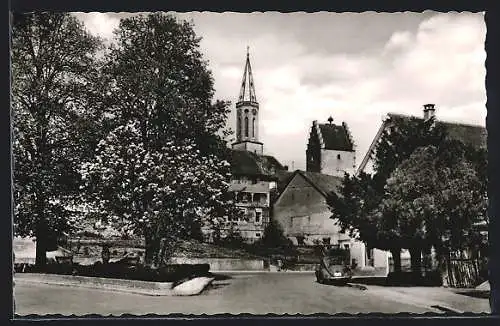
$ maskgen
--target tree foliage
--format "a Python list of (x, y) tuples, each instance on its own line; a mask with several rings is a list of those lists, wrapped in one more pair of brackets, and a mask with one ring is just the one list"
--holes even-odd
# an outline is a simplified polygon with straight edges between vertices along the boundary
[(233, 213), (234, 208), (228, 190), (230, 173), (224, 128), (228, 112), (228, 103), (219, 101), (212, 102), (214, 93), (212, 76), (199, 50), (199, 38), (195, 35), (192, 25), (184, 21), (177, 21), (173, 16), (161, 14), (151, 14), (122, 19), (116, 33), (117, 41), (106, 56), (106, 64), (103, 70), (109, 81), (110, 91), (116, 99), (108, 109), (107, 114), (112, 117), (113, 130), (99, 143), (95, 158), (82, 166), (82, 174), (85, 178), (94, 202), (109, 222), (119, 226), (123, 232), (128, 232), (146, 237), (146, 257), (149, 263), (159, 257), (166, 257), (178, 238), (200, 236), (200, 227), (214, 223)]
[(440, 124), (435, 124), (435, 117), (425, 120), (414, 117), (400, 117), (394, 114), (388, 122), (388, 127), (384, 130), (380, 140), (376, 146), (373, 156), (375, 173), (374, 178), (380, 191), (383, 191), (386, 181), (390, 176), (394, 169), (410, 156), (417, 148), (429, 145), (438, 146), (444, 141), (447, 135), (446, 128)]
[(394, 115), (388, 122), (389, 127), (384, 130), (380, 140), (376, 146), (374, 155), (375, 173), (371, 175), (362, 172), (358, 175), (345, 175), (339, 193), (331, 193), (328, 199), (332, 212), (332, 218), (336, 220), (343, 230), (375, 247), (382, 249), (389, 249), (395, 246), (394, 235), (388, 234), (384, 236), (378, 232), (377, 221), (380, 216), (372, 212), (377, 207), (384, 196), (386, 181), (397, 166), (411, 155), (415, 149), (422, 146), (439, 144), (446, 137), (446, 132), (442, 127), (433, 125), (433, 119), (425, 121), (415, 118), (402, 118)]
[(387, 183), (386, 192), (376, 214), (380, 215), (378, 226), (379, 232), (392, 234), (401, 241), (405, 248), (412, 249), (419, 256), (422, 249), (435, 247), (441, 255), (448, 252), (469, 247), (473, 228), (473, 223), (486, 218), (486, 193), (483, 185), (474, 167), (465, 157), (465, 146), (457, 142), (447, 142), (439, 148), (428, 146), (419, 148), (393, 172)]
[(366, 242), (369, 246), (392, 251), (396, 264), (400, 264), (399, 255), (402, 248), (411, 249), (415, 253), (411, 256), (420, 256), (421, 250), (431, 245), (450, 250), (464, 245), (464, 240), (472, 238), (467, 236), (471, 221), (466, 219), (485, 217), (483, 209), (486, 202), (486, 151), (448, 138), (446, 127), (442, 124), (434, 124), (433, 119), (425, 120), (394, 115), (388, 122), (374, 153), (374, 175), (369, 175), (345, 176), (339, 194), (333, 193), (329, 196), (328, 202), (332, 211), (332, 216), (344, 230)]
[(258, 244), (267, 248), (277, 248), (285, 246), (290, 246), (291, 242), (284, 234), (284, 232), (281, 226), (274, 218), (270, 218), (269, 222), (266, 226), (263, 236), (258, 242)]
[(68, 207), (77, 200), (79, 183), (78, 164), (91, 152), (90, 148), (95, 133), (88, 128), (90, 119), (99, 117), (99, 113), (92, 109), (98, 101), (96, 84), (98, 63), (95, 58), (95, 54), (101, 47), (101, 41), (87, 33), (80, 22), (70, 15), (62, 13), (13, 14), (12, 37), (12, 84), (14, 187), (14, 226), (16, 235), (27, 236), (35, 236), (37, 240), (37, 250), (36, 265), (44, 265), (46, 261), (45, 253), (49, 246), (49, 239), (54, 238), (70, 228), (74, 221)]
[(346, 232), (352, 237), (366, 241), (373, 245), (376, 240), (376, 225), (369, 214), (379, 203), (381, 195), (377, 190), (372, 176), (362, 172), (359, 176), (345, 174), (340, 190), (339, 194), (333, 192), (327, 197), (327, 202), (332, 211), (332, 217), (341, 228), (341, 232)]

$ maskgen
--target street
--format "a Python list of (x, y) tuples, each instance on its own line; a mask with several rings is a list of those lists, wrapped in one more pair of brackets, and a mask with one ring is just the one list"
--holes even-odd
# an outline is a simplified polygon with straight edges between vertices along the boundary
[[(17, 314), (21, 315), (34, 314), (44, 314), (83, 315), (87, 314), (118, 315), (125, 313), (140, 315), (150, 313), (159, 314), (182, 313), (187, 314), (248, 313), (259, 314), (274, 313), (278, 314), (355, 313), (381, 312), (386, 313), (411, 312), (416, 313), (437, 312), (430, 307), (433, 303), (445, 299), (466, 311), (489, 312), (488, 300), (464, 296), (449, 292), (445, 296), (431, 289), (418, 289), (414, 292), (411, 288), (401, 289), (370, 287), (365, 291), (352, 287), (342, 287), (317, 284), (312, 273), (255, 273), (253, 274), (232, 274), (232, 278), (215, 282), (212, 287), (200, 295), (192, 297), (158, 297), (91, 289), (16, 282), (15, 291)], [(417, 293), (421, 298), (415, 298), (413, 292)]]

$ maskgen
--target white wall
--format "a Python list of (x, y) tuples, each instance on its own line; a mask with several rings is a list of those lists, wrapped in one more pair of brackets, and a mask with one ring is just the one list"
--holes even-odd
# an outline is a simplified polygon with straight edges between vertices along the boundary
[(386, 268), (386, 272), (389, 273), (389, 252), (382, 250), (378, 249), (374, 249), (373, 251), (374, 265), (375, 268)]
[[(355, 170), (355, 152), (331, 150), (321, 149), (321, 173), (331, 175), (343, 177), (345, 172), (352, 174)], [(339, 160), (338, 155), (341, 155)]]
[(366, 247), (364, 243), (356, 240), (351, 241), (351, 248), (350, 252), (351, 258), (351, 264), (353, 259), (355, 259), (357, 264), (358, 268), (361, 268), (366, 266)]

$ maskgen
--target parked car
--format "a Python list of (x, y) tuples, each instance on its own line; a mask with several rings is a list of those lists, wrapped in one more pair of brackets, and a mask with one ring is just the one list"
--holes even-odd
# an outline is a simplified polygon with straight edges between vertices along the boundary
[(318, 283), (325, 284), (344, 284), (348, 282), (352, 277), (352, 271), (349, 265), (349, 260), (347, 255), (339, 254), (327, 254), (323, 256), (315, 272)]

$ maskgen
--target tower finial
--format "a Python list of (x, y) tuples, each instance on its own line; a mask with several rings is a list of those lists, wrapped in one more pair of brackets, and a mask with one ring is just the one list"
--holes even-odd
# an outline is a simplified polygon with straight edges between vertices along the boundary
[[(250, 61), (249, 56), (249, 46), (247, 46), (247, 56), (242, 81), (239, 98), (238, 102), (248, 101), (253, 102), (257, 102), (254, 85), (253, 78)], [(245, 98), (248, 96), (248, 99)]]
[(333, 119), (331, 115), (328, 119), (329, 124), (331, 125), (332, 124), (334, 119)]

